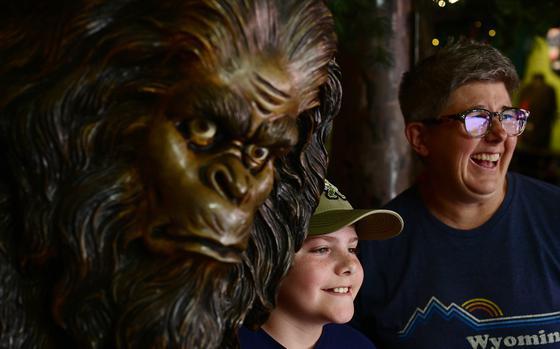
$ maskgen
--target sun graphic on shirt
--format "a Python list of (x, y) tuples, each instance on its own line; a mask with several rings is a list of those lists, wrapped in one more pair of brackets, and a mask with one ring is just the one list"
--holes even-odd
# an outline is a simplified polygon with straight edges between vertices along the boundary
[(467, 301), (462, 304), (461, 307), (470, 313), (474, 315), (483, 315), (487, 318), (495, 318), (503, 316), (503, 312), (497, 304), (487, 299), (481, 298), (476, 298)]

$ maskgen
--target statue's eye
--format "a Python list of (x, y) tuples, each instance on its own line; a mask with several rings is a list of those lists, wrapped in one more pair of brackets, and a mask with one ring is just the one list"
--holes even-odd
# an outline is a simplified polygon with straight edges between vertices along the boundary
[(263, 161), (267, 159), (269, 152), (267, 148), (259, 146), (253, 145), (249, 145), (247, 148), (247, 154), (253, 158), (255, 160), (259, 161)]
[(209, 145), (213, 143), (216, 135), (217, 129), (216, 125), (213, 121), (199, 118), (188, 121), (186, 125), (187, 130), (186, 135), (191, 142), (198, 146), (204, 147)]
[(251, 144), (246, 148), (245, 152), (251, 167), (254, 168), (260, 168), (263, 164), (268, 158), (270, 152), (268, 148)]

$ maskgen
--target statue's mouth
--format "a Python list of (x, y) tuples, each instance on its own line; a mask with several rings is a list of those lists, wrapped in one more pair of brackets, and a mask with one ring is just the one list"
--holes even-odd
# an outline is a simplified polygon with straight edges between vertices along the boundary
[(214, 259), (221, 262), (228, 263), (240, 263), (243, 250), (239, 245), (231, 245), (227, 246), (213, 239), (194, 235), (178, 234), (176, 229), (165, 226), (159, 226), (154, 229), (150, 235), (147, 242), (150, 247), (158, 252), (162, 252), (165, 254), (177, 255), (183, 252), (200, 254)]

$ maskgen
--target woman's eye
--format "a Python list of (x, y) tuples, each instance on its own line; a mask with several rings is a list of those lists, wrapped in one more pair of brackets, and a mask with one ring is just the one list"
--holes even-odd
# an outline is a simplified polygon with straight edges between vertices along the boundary
[(353, 248), (349, 248), (348, 251), (353, 254), (358, 254), (359, 251), (357, 247), (351, 247)]
[(204, 147), (209, 145), (213, 143), (216, 135), (217, 130), (217, 126), (213, 121), (199, 118), (184, 122), (183, 122), (178, 126), (179, 130), (183, 133), (187, 133), (184, 135), (193, 143), (198, 146)]

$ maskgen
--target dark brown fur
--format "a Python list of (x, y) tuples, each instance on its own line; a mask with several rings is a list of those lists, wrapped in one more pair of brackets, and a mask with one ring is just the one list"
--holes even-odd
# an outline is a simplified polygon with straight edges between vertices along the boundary
[[(339, 71), (333, 59), (335, 45), (331, 18), (321, 1), (224, 0), (212, 1), (98, 1), (25, 1), (8, 9), (0, 24), (0, 157), (0, 348), (236, 348), (236, 330), (244, 320), (249, 326), (262, 323), (273, 305), (277, 284), (291, 263), (292, 253), (302, 242), (309, 218), (321, 191), (327, 160), (324, 144), (333, 117), (340, 106)], [(248, 247), (241, 264), (224, 263), (194, 254), (188, 259), (168, 259), (149, 253), (135, 233), (148, 206), (135, 148), (141, 143), (148, 121), (171, 86), (189, 79), (189, 69), (195, 61), (210, 70), (228, 64), (228, 59), (272, 48), (282, 51), (286, 59), (299, 66), (304, 75), (298, 83), (306, 105), (313, 106), (299, 115), (299, 143), (285, 156), (276, 160), (275, 188), (256, 214)]]

